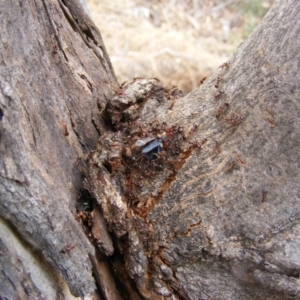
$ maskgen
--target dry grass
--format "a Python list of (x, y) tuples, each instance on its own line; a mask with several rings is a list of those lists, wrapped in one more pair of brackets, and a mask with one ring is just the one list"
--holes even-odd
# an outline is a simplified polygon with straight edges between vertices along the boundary
[(230, 58), (238, 46), (251, 32), (274, 1), (252, 0), (185, 0), (126, 0), (88, 0), (92, 16), (102, 35), (116, 73), (119, 83), (130, 80), (135, 77), (155, 77), (160, 79), (164, 85), (169, 86), (175, 85), (186, 92), (190, 91), (196, 88), (203, 77), (211, 75), (219, 66)]

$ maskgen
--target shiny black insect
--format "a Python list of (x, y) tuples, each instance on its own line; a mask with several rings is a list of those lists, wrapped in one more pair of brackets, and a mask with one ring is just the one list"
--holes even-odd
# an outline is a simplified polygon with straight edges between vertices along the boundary
[(161, 141), (158, 140), (153, 138), (147, 138), (139, 140), (136, 142), (136, 146), (141, 147), (143, 147), (142, 153), (145, 155), (148, 160), (151, 160), (156, 158), (158, 153), (163, 150)]

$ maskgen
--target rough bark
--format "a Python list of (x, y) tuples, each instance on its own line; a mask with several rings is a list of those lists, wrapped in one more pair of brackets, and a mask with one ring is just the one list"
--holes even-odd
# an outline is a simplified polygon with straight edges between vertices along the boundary
[[(0, 250), (6, 265), (1, 263), (1, 299), (10, 299), (41, 298), (54, 299), (53, 292), (66, 294), (61, 286), (68, 284), (72, 295), (81, 296), (92, 293), (96, 287), (92, 272), (92, 266), (89, 255), (95, 258), (95, 250), (74, 217), (76, 203), (82, 179), (82, 173), (76, 164), (76, 160), (95, 148), (100, 132), (105, 130), (100, 115), (117, 84), (99, 32), (81, 9), (76, 12), (76, 2), (40, 1), (5, 1), (0, 4), (1, 17), (0, 72), (1, 91), (0, 96), (1, 119), (0, 156), (1, 242), (3, 246)], [(37, 281), (36, 270), (41, 274), (48, 273), (44, 281)], [(3, 236), (8, 229), (11, 240)], [(29, 258), (25, 260), (18, 252), (26, 254)], [(76, 15), (76, 23), (72, 17), (72, 13)], [(28, 281), (31, 289), (24, 285)], [(14, 246), (10, 245), (15, 240)]]
[[(288, 299), (299, 297), (299, 215), (299, 93), (299, 19), (300, 3), (296, 1), (278, 1), (248, 40), (241, 45), (232, 59), (195, 91), (183, 97), (178, 90), (162, 88), (156, 79), (137, 79), (118, 88), (99, 33), (89, 18), (75, 1), (42, 1), (1, 4), (1, 42), (1, 130), (0, 134), (1, 164), (1, 289), (3, 298), (54, 298), (48, 295), (68, 297), (68, 287), (74, 296), (93, 294), (96, 287), (94, 277), (105, 299), (119, 299), (120, 287), (130, 299)], [(154, 160), (148, 161), (134, 142), (143, 137), (159, 138), (164, 148)], [(42, 284), (32, 275), (36, 271), (46, 278)], [(76, 205), (83, 224), (75, 221)], [(18, 25), (19, 31), (12, 24), (13, 19)], [(11, 243), (16, 251), (9, 251)]]

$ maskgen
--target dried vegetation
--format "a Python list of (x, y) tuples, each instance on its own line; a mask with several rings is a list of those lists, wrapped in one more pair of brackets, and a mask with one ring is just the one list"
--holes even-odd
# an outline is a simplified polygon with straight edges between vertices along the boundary
[(237, 47), (251, 32), (275, 0), (186, 0), (130, 0), (126, 1), (120, 0), (88, 0), (93, 18), (102, 35), (120, 84), (135, 77), (158, 77), (164, 86), (178, 86), (183, 92), (188, 92), (196, 88), (204, 77), (209, 76), (234, 53)]

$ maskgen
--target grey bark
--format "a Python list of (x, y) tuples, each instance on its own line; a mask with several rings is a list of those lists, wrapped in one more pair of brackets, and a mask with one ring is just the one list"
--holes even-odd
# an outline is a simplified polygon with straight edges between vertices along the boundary
[[(2, 3), (0, 9), (5, 18), (1, 18), (1, 141), (0, 203), (1, 207), (1, 298), (52, 298), (49, 291), (57, 297), (70, 297), (68, 289), (75, 296), (91, 295), (108, 299), (119, 299), (121, 291), (132, 299), (298, 299), (300, 290), (299, 279), (300, 258), (299, 222), (300, 216), (299, 161), (299, 53), (300, 3), (296, 1), (277, 1), (250, 38), (241, 45), (232, 59), (195, 91), (183, 97), (176, 89), (162, 88), (156, 79), (137, 79), (119, 88), (99, 33), (77, 2), (69, 1)], [(76, 221), (76, 199), (81, 188), (89, 191), (94, 199), (91, 230)], [(134, 143), (143, 136), (161, 139), (163, 150), (154, 161), (148, 161)], [(46, 277), (42, 284), (33, 275), (36, 271)], [(12, 24), (13, 19), (21, 25), (18, 30)], [(9, 251), (11, 243), (16, 251)]]
[[(6, 1), (0, 3), (1, 19), (1, 50), (0, 77), (1, 87), (0, 100), (1, 116), (0, 149), (1, 155), (0, 166), (1, 244), (1, 254), (6, 263), (1, 265), (1, 298), (8, 299), (43, 299), (51, 299), (60, 298), (59, 294), (81, 296), (93, 293), (96, 287), (89, 255), (95, 259), (95, 250), (74, 217), (76, 213), (76, 201), (82, 181), (82, 173), (76, 164), (77, 159), (94, 149), (101, 131), (105, 130), (100, 115), (117, 84), (99, 32), (83, 12), (76, 16), (77, 24), (72, 17), (71, 10), (76, 11), (76, 6), (66, 6), (63, 2), (53, 1)], [(44, 281), (36, 281), (35, 270), (40, 270), (40, 274), (48, 273)], [(10, 229), (11, 239), (4, 239), (4, 233)], [(29, 257), (26, 261), (19, 253), (25, 253)], [(23, 285), (28, 281), (31, 289)], [(10, 245), (15, 240), (14, 246)]]

